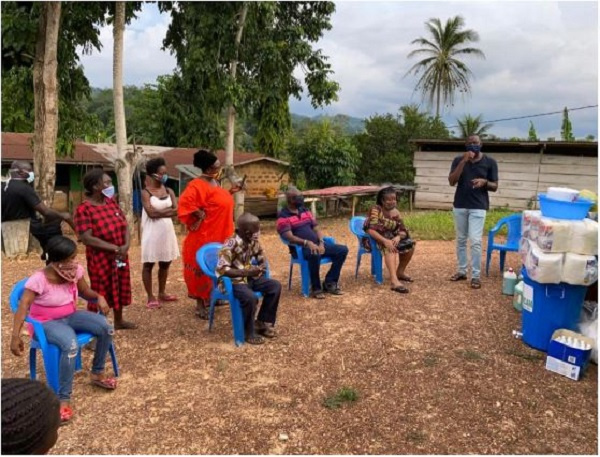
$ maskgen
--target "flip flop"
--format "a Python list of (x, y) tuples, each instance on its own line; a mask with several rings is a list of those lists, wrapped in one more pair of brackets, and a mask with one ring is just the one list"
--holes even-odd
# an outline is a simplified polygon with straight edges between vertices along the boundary
[(246, 339), (246, 343), (254, 345), (260, 345), (265, 343), (265, 339), (263, 337), (259, 336), (255, 336)]
[(402, 281), (410, 283), (414, 282), (414, 281), (411, 277), (406, 275), (401, 275), (403, 276), (398, 276), (398, 279)]
[(196, 308), (195, 313), (195, 314), (199, 319), (204, 320), (209, 320), (209, 307), (203, 307), (200, 309)]
[(59, 425), (64, 425), (68, 423), (72, 418), (74, 414), (73, 410), (70, 406), (66, 405), (67, 406), (61, 406), (59, 412), (60, 412), (60, 416), (61, 424)]
[(178, 297), (174, 295), (172, 295), (166, 294), (168, 295), (164, 295), (161, 299), (161, 297), (159, 297), (160, 301), (167, 302), (173, 302), (178, 300)]
[(117, 381), (115, 378), (109, 377), (111, 378), (95, 379), (91, 381), (92, 385), (102, 388), (106, 390), (115, 390), (117, 386)]
[(456, 273), (450, 277), (449, 280), (454, 282), (464, 280), (468, 279), (467, 278), (466, 274), (460, 273)]
[(146, 302), (146, 307), (149, 309), (156, 309), (161, 307), (159, 300), (154, 299), (156, 300), (148, 300), (147, 304)]
[(397, 287), (392, 287), (391, 290), (395, 292), (402, 293), (409, 293), (409, 289), (403, 286), (395, 286)]
[(137, 324), (131, 322), (125, 321), (124, 320), (120, 326), (114, 326), (115, 330), (133, 330), (138, 328)]
[(475, 278), (474, 277), (471, 281), (471, 288), (474, 289), (480, 289), (481, 287), (481, 283), (479, 279)]

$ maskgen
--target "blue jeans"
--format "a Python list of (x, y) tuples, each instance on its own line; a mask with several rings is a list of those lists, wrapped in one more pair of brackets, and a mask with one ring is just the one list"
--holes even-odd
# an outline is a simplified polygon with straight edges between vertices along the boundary
[(114, 330), (103, 315), (86, 311), (78, 311), (64, 318), (43, 322), (43, 327), (48, 343), (60, 347), (59, 374), (59, 388), (58, 397), (60, 401), (69, 401), (72, 391), (72, 386), (75, 369), (75, 360), (78, 350), (78, 346), (75, 332), (85, 332), (96, 336), (96, 348), (92, 366), (92, 373), (97, 374), (103, 373), (105, 365), (105, 359), (111, 343)]
[(455, 225), (457, 245), (458, 273), (467, 275), (468, 260), (467, 255), (467, 239), (471, 247), (471, 267), (472, 271), (471, 275), (473, 279), (479, 279), (481, 270), (482, 236), (485, 222), (486, 210), (478, 209), (453, 208), (453, 212)]
[[(332, 244), (325, 242), (325, 248), (324, 257), (328, 257), (332, 259), (332, 265), (325, 278), (325, 283), (328, 284), (338, 283), (342, 268), (348, 254), (348, 249), (345, 245)], [(320, 266), (321, 254), (312, 255), (309, 248), (303, 248), (303, 257), (307, 260), (309, 268), (312, 291), (318, 291), (322, 290), (320, 279)]]

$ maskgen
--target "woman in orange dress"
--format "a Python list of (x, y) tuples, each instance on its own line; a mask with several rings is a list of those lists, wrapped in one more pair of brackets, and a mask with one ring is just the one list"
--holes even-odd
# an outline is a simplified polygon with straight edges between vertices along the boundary
[(203, 273), (196, 261), (196, 253), (204, 245), (211, 242), (222, 243), (234, 233), (234, 201), (232, 194), (241, 190), (241, 186), (234, 186), (229, 191), (224, 189), (220, 186), (219, 180), (222, 174), (222, 168), (219, 160), (212, 152), (202, 149), (194, 154), (193, 165), (202, 170), (202, 175), (189, 182), (179, 199), (178, 217), (181, 222), (187, 226), (188, 233), (182, 245), (184, 269), (184, 277), (188, 291), (188, 296), (196, 300), (196, 315), (202, 319), (208, 319), (208, 308), (212, 284), (211, 279)]

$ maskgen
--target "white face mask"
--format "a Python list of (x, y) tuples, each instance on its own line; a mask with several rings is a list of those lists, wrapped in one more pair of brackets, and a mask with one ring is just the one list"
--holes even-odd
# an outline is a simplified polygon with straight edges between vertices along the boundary
[(113, 197), (115, 193), (115, 189), (113, 185), (102, 190), (102, 194), (108, 198), (112, 198)]
[(30, 183), (34, 182), (35, 178), (35, 175), (33, 171), (31, 171), (28, 173), (28, 177), (26, 179), (28, 183)]

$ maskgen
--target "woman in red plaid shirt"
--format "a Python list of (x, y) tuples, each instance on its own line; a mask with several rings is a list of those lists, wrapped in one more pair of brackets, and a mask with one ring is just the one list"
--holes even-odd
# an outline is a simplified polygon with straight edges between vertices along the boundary
[[(105, 297), (109, 307), (113, 309), (115, 329), (135, 329), (136, 325), (123, 319), (123, 308), (131, 303), (131, 289), (129, 260), (127, 255), (130, 243), (130, 236), (128, 226), (124, 215), (120, 207), (114, 199), (114, 188), (111, 178), (100, 169), (93, 169), (84, 176), (83, 183), (85, 190), (85, 200), (77, 207), (74, 217), (75, 226), (80, 239), (86, 246), (86, 255), (88, 272), (92, 289)], [(88, 302), (88, 309), (96, 312), (96, 304)]]

